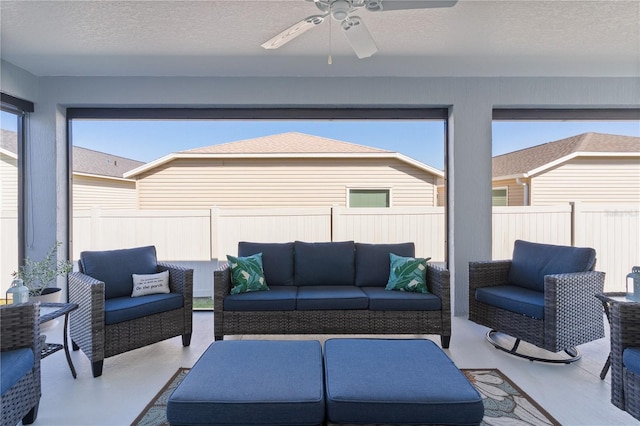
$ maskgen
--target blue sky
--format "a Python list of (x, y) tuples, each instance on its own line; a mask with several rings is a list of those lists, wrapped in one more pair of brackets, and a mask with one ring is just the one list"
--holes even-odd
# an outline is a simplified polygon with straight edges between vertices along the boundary
[[(431, 166), (442, 169), (444, 162), (444, 122), (440, 120), (427, 121), (401, 120), (315, 120), (221, 121), (195, 120), (187, 121), (179, 120), (163, 121), (141, 120), (73, 120), (73, 141), (75, 145), (141, 161), (148, 162), (176, 151), (293, 131), (305, 133), (399, 152)], [(552, 122), (532, 121), (522, 122), (498, 121), (493, 124), (493, 156), (588, 132), (599, 132), (640, 137), (640, 121), (556, 121)], [(15, 130), (15, 121), (4, 113), (0, 116), (2, 128)]]

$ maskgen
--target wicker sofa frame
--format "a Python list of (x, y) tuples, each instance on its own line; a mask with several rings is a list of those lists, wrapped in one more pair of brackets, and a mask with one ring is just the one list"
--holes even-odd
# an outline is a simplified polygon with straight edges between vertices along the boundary
[(80, 308), (70, 313), (70, 333), (73, 350), (81, 349), (92, 363), (93, 377), (102, 375), (103, 359), (174, 337), (182, 335), (183, 346), (189, 346), (192, 332), (193, 284), (193, 270), (164, 263), (158, 263), (158, 272), (169, 271), (169, 284), (171, 292), (182, 293), (185, 302), (181, 308), (109, 325), (104, 324), (105, 283), (80, 272), (70, 273), (68, 277), (69, 287), (69, 301), (78, 304)]
[(610, 306), (611, 348), (611, 402), (617, 407), (626, 411), (640, 421), (640, 376), (624, 368), (622, 361), (623, 350), (628, 347), (640, 347), (640, 303), (615, 303)]
[(34, 354), (34, 365), (30, 372), (24, 376), (1, 396), (1, 416), (0, 424), (9, 426), (17, 424), (22, 420), (23, 424), (30, 424), (34, 422), (37, 416), (38, 408), (41, 395), (40, 350), (40, 308), (39, 303), (24, 303), (26, 304), (0, 306), (0, 351), (6, 351), (24, 348), (31, 348)]
[(552, 352), (566, 351), (571, 352), (574, 347), (604, 337), (604, 321), (601, 303), (593, 296), (603, 291), (605, 273), (596, 271), (550, 275), (545, 276), (544, 285), (544, 319), (537, 319), (496, 307), (477, 301), (475, 295), (477, 289), (483, 287), (507, 285), (511, 260), (469, 262), (469, 320)]
[(230, 294), (231, 286), (230, 267), (226, 264), (214, 271), (214, 330), (215, 340), (222, 340), (224, 335), (265, 334), (281, 335), (300, 334), (428, 334), (441, 335), (441, 346), (448, 349), (451, 335), (450, 282), (449, 271), (430, 264), (427, 265), (426, 279), (429, 291), (441, 299), (442, 309), (437, 311), (393, 311), (347, 310), (261, 311), (224, 311), (224, 296)]

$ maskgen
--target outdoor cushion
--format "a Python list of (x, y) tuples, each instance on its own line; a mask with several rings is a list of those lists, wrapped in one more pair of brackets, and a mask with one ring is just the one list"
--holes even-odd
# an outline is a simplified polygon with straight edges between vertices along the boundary
[(238, 243), (238, 256), (244, 257), (260, 253), (262, 253), (263, 270), (268, 286), (294, 285), (294, 242), (280, 243), (258, 243), (242, 241)]
[(155, 314), (181, 308), (183, 305), (183, 295), (178, 293), (169, 293), (165, 294), (155, 294), (137, 297), (122, 297), (109, 299), (105, 301), (105, 324), (108, 325), (122, 322)]
[(166, 411), (168, 420), (171, 424), (188, 425), (319, 425), (323, 423), (325, 413), (322, 348), (318, 341), (274, 341), (240, 340), (215, 342), (208, 348), (169, 398)]
[(255, 291), (265, 291), (269, 289), (264, 275), (262, 263), (262, 253), (258, 253), (253, 255), (245, 257), (238, 257), (227, 255), (228, 260), (231, 272), (231, 279), (232, 285), (231, 294), (236, 294)]
[(295, 285), (300, 286), (331, 285), (353, 285), (355, 274), (355, 244), (353, 241), (341, 242), (331, 242), (309, 243), (299, 241), (295, 241), (295, 252), (294, 256), (295, 268)]
[(390, 273), (390, 261), (389, 254), (392, 253), (399, 256), (411, 257), (415, 257), (415, 246), (413, 242), (408, 243), (386, 244), (377, 244), (355, 243), (355, 284), (359, 286), (374, 286), (385, 287)]
[(223, 301), (225, 311), (291, 311), (296, 309), (296, 296), (298, 291), (298, 287), (287, 285), (282, 286), (270, 286), (269, 291), (252, 292), (226, 296)]
[(354, 309), (368, 309), (368, 299), (365, 293), (359, 288), (355, 286), (337, 286), (324, 286), (302, 287), (298, 288), (297, 302), (296, 306), (298, 310), (331, 310)]
[(426, 281), (427, 259), (423, 258), (403, 257), (390, 253), (390, 273), (386, 287), (386, 290), (391, 290), (424, 293), (428, 292)]
[(34, 358), (33, 351), (29, 348), (22, 348), (8, 351), (4, 351), (0, 353), (0, 394), (3, 394), (18, 382), (18, 381), (32, 370), (34, 366)]
[(544, 276), (547, 275), (590, 271), (595, 266), (595, 249), (587, 248), (542, 244), (519, 240), (515, 240), (513, 255), (508, 277), (508, 284), (523, 287), (539, 291), (544, 291)]
[(342, 339), (328, 339), (325, 343), (325, 373), (327, 416), (330, 422), (342, 424), (408, 424), (477, 425), (482, 421), (484, 410), (481, 396), (465, 376), (436, 344), (430, 340), (370, 339)]
[(626, 348), (623, 352), (623, 364), (625, 368), (631, 371), (636, 375), (640, 375), (640, 347), (632, 347)]
[(137, 248), (102, 251), (84, 251), (80, 253), (81, 272), (105, 283), (105, 299), (109, 299), (118, 297), (131, 296), (133, 289), (133, 274), (152, 274), (157, 272), (157, 265), (156, 250), (154, 246), (147, 246)]
[(362, 291), (366, 294), (369, 299), (369, 309), (377, 311), (427, 311), (440, 310), (442, 305), (439, 297), (430, 293), (422, 293), (395, 291), (389, 291), (382, 287), (361, 287)]
[(540, 319), (544, 319), (544, 293), (542, 292), (516, 286), (506, 285), (508, 286), (498, 286), (478, 288), (475, 295), (476, 299), (481, 302), (513, 312), (522, 314), (533, 318)]

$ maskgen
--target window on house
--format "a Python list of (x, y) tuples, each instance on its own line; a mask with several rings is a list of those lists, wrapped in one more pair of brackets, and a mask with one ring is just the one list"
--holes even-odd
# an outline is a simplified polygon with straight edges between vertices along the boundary
[(495, 188), (493, 189), (492, 190), (492, 206), (507, 206), (508, 204), (508, 197), (507, 188)]
[(390, 189), (349, 189), (349, 195), (348, 206), (352, 208), (371, 207), (390, 207)]

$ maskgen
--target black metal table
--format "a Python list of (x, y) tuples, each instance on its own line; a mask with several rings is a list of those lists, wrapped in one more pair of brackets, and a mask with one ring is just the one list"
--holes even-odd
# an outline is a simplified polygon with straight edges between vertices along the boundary
[[(610, 308), (612, 304), (619, 303), (640, 303), (640, 302), (635, 301), (627, 298), (625, 292), (607, 292), (601, 293), (595, 295), (602, 303), (607, 320), (610, 322)], [(600, 375), (601, 380), (604, 380), (607, 374), (611, 364), (611, 355), (610, 353), (601, 372)]]
[(78, 304), (72, 303), (40, 303), (40, 324), (51, 321), (64, 315), (63, 338), (63, 344), (44, 342), (41, 351), (41, 359), (43, 359), (50, 355), (63, 349), (64, 349), (67, 361), (74, 379), (77, 377), (76, 371), (71, 359), (68, 346), (68, 316), (70, 312), (78, 308)]

